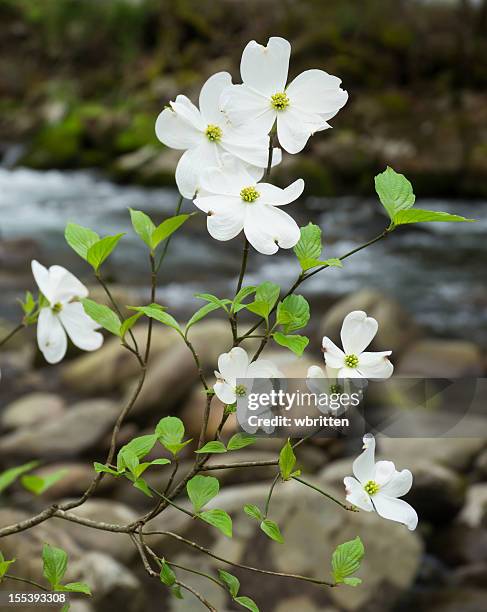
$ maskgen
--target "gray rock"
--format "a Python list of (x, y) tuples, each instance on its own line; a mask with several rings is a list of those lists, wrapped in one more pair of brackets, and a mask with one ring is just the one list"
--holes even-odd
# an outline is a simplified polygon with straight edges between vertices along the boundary
[(418, 612), (480, 612), (485, 610), (485, 590), (481, 589), (467, 588), (460, 588), (456, 587), (450, 588), (443, 586), (441, 588), (435, 589), (423, 589), (408, 601), (408, 609)]
[(462, 510), (459, 520), (470, 527), (487, 527), (487, 483), (477, 483), (468, 488), (466, 503)]
[(458, 522), (435, 532), (430, 540), (430, 545), (431, 552), (441, 559), (446, 564), (453, 567), (482, 563), (487, 563), (487, 530), (479, 528), (474, 528)]
[(343, 320), (348, 313), (355, 310), (363, 310), (370, 316), (376, 318), (379, 324), (378, 332), (371, 346), (376, 350), (393, 350), (392, 358), (394, 362), (398, 355), (410, 342), (419, 336), (419, 329), (412, 319), (397, 302), (373, 289), (364, 289), (340, 300), (326, 313), (320, 324), (320, 336), (328, 336), (336, 342), (340, 343), (340, 331)]
[(0, 438), (0, 456), (8, 457), (51, 458), (69, 457), (74, 456), (95, 445), (113, 425), (121, 409), (118, 404), (109, 400), (101, 399), (93, 399), (75, 404), (58, 419), (40, 426), (27, 428), (13, 432)]
[(397, 373), (406, 376), (436, 377), (444, 378), (479, 377), (483, 375), (485, 367), (482, 354), (478, 346), (470, 342), (459, 340), (426, 339), (420, 340), (409, 346), (398, 364)]
[(22, 427), (28, 427), (41, 424), (46, 422), (60, 418), (64, 411), (65, 407), (65, 403), (63, 399), (55, 394), (38, 392), (33, 392), (19, 398), (7, 406), (4, 410), (0, 418), (0, 422), (3, 428), (8, 429), (16, 429)]

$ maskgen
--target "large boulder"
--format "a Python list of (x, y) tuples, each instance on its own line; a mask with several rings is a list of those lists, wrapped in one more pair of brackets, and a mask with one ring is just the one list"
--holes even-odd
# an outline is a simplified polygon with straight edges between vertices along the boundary
[(77, 403), (68, 410), (59, 418), (36, 427), (31, 427), (17, 430), (0, 438), (0, 456), (9, 458), (13, 457), (40, 458), (51, 458), (72, 457), (96, 445), (112, 427), (120, 411), (119, 405), (111, 400), (99, 399), (93, 399)]
[(65, 407), (65, 403), (63, 399), (57, 395), (50, 393), (34, 392), (22, 396), (7, 406), (2, 413), (0, 420), (1, 428), (8, 429), (15, 429), (23, 427), (38, 426), (43, 423), (60, 418), (64, 413)]
[(372, 289), (364, 289), (340, 300), (328, 310), (322, 319), (320, 325), (320, 335), (327, 336), (340, 345), (340, 331), (343, 320), (350, 311), (361, 310), (378, 320), (379, 325), (378, 332), (371, 345), (374, 350), (393, 350), (392, 359), (396, 359), (398, 354), (413, 340), (419, 336), (420, 332), (417, 326), (412, 319), (395, 300)]
[(483, 356), (478, 346), (471, 342), (460, 340), (426, 339), (422, 339), (410, 345), (399, 362), (396, 373), (405, 376), (428, 378), (442, 378), (481, 377), (485, 370)]

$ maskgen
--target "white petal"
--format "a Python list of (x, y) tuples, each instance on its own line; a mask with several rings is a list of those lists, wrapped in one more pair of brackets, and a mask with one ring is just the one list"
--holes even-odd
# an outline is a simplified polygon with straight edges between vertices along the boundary
[(339, 369), (343, 367), (345, 355), (341, 349), (337, 347), (335, 343), (329, 338), (325, 336), (322, 341), (322, 346), (326, 365), (332, 368)]
[(289, 153), (294, 154), (300, 152), (305, 146), (310, 136), (316, 132), (330, 127), (322, 117), (316, 114), (310, 114), (290, 106), (277, 114), (277, 132), (280, 145)]
[(208, 168), (201, 174), (201, 188), (205, 193), (222, 195), (237, 196), (240, 198), (240, 192), (243, 187), (256, 185), (252, 175), (249, 171), (249, 166), (235, 157), (225, 152), (221, 157), (221, 165)]
[(290, 100), (291, 105), (310, 113), (323, 114), (330, 118), (336, 114), (340, 108), (344, 106), (348, 99), (348, 93), (340, 88), (341, 81), (340, 79), (321, 70), (313, 69), (304, 72), (297, 76), (287, 87), (286, 92)]
[(321, 367), (314, 365), (308, 368), (307, 374), (307, 378), (320, 378), (324, 379), (327, 378), (325, 372)]
[(353, 472), (356, 478), (363, 484), (370, 480), (373, 480), (375, 475), (375, 438), (368, 436), (363, 437), (365, 449), (353, 462)]
[(416, 511), (408, 503), (403, 500), (387, 496), (381, 492), (378, 492), (373, 498), (373, 503), (378, 514), (384, 518), (401, 523), (405, 524), (409, 530), (413, 530), (416, 528), (418, 521), (418, 517)]
[(371, 317), (367, 317), (366, 313), (362, 311), (353, 311), (346, 316), (342, 324), (341, 333), (342, 346), (346, 354), (353, 354), (357, 356), (365, 350), (377, 333), (378, 325), (377, 321)]
[(216, 382), (213, 388), (217, 397), (225, 404), (232, 404), (236, 402), (236, 395), (234, 386), (232, 386), (225, 382)]
[(176, 149), (187, 149), (195, 147), (205, 136), (191, 124), (170, 108), (165, 108), (156, 119), (155, 130), (157, 138), (164, 144), (169, 147)]
[(244, 231), (247, 238), (254, 248), (261, 253), (266, 254), (272, 254), (278, 251), (278, 247), (285, 248), (292, 248), (300, 240), (300, 231), (298, 226), (292, 217), (279, 208), (263, 204), (254, 203), (247, 205), (246, 214), (244, 224)]
[(393, 373), (394, 367), (387, 357), (391, 354), (392, 351), (385, 351), (381, 352), (364, 352), (360, 354), (358, 369), (363, 376), (370, 379), (375, 378), (385, 379), (390, 377)]
[(202, 174), (207, 168), (219, 165), (219, 155), (217, 143), (212, 143), (207, 140), (203, 140), (198, 146), (185, 152), (180, 159), (177, 166), (175, 175), (176, 183), (181, 194), (188, 199), (192, 199), (201, 185), (201, 178)]
[(381, 493), (390, 497), (401, 497), (409, 492), (411, 488), (413, 480), (413, 476), (410, 470), (404, 469), (405, 470), (395, 472), (387, 483), (380, 490)]
[(382, 486), (387, 484), (391, 479), (396, 471), (394, 463), (390, 461), (380, 460), (375, 465), (375, 473), (372, 479), (373, 480), (382, 487)]
[(225, 131), (220, 144), (224, 150), (249, 164), (261, 167), (266, 167), (268, 162), (268, 156), (269, 140), (267, 136), (262, 137), (260, 134), (255, 136), (251, 133), (244, 138), (231, 130)]
[(227, 88), (222, 94), (220, 102), (223, 111), (231, 123), (235, 126), (249, 126), (252, 131), (262, 134), (268, 134), (274, 124), (277, 114), (271, 105), (270, 99), (244, 85), (234, 85)]
[(60, 362), (66, 353), (67, 347), (67, 338), (64, 330), (58, 317), (54, 314), (50, 308), (46, 307), (41, 309), (38, 319), (37, 330), (37, 340), (39, 348), (43, 354), (47, 362), (53, 364)]
[(220, 72), (213, 75), (206, 81), (201, 90), (199, 98), (199, 107), (203, 120), (208, 124), (212, 124), (221, 125), (223, 118), (220, 108), (220, 98), (223, 90), (232, 84), (232, 80), (231, 75), (227, 72)]
[(255, 41), (250, 41), (244, 49), (241, 60), (240, 70), (243, 83), (255, 90), (270, 96), (275, 93), (284, 91), (287, 80), (291, 47), (290, 43), (285, 39), (278, 37), (271, 37), (268, 42), (267, 46), (260, 45)]
[(205, 130), (206, 125), (197, 107), (184, 95), (178, 95), (175, 101), (170, 103), (171, 108), (182, 118), (200, 132)]
[(249, 359), (246, 351), (240, 347), (233, 347), (230, 352), (221, 354), (218, 359), (218, 365), (219, 371), (225, 380), (241, 378), (245, 379), (249, 363)]
[(340, 380), (355, 379), (361, 379), (364, 377), (363, 376), (359, 370), (354, 368), (350, 368), (346, 366), (343, 366), (338, 372), (338, 377)]
[(51, 295), (50, 287), (49, 274), (48, 269), (43, 266), (38, 262), (36, 260), (32, 260), (31, 265), (32, 272), (35, 280), (42, 294), (51, 302)]
[(321, 394), (324, 393), (328, 393), (330, 386), (332, 382), (326, 375), (324, 370), (318, 366), (309, 366), (307, 373), (307, 378), (306, 383), (309, 390), (313, 393)]
[(249, 364), (247, 371), (247, 378), (278, 378), (283, 376), (279, 369), (270, 361), (262, 359), (258, 359), (254, 362)]
[(208, 213), (207, 222), (207, 227), (210, 234), (213, 238), (222, 241), (226, 241), (231, 239), (238, 235), (243, 229), (246, 209), (246, 206), (239, 197), (229, 196), (209, 196), (205, 197), (199, 197), (194, 200), (196, 206)]
[(298, 179), (286, 188), (282, 189), (274, 185), (267, 183), (260, 183), (257, 187), (261, 197), (261, 201), (276, 206), (282, 206), (297, 200), (301, 195), (304, 189), (304, 183), (303, 179)]
[(346, 491), (346, 500), (353, 505), (368, 512), (373, 511), (373, 506), (369, 496), (358, 481), (352, 477), (344, 477), (344, 483)]
[(99, 327), (85, 312), (81, 303), (76, 302), (65, 305), (58, 315), (64, 328), (74, 345), (83, 350), (88, 351), (93, 351), (99, 349), (103, 343), (103, 335), (96, 331)]
[(89, 292), (85, 285), (78, 280), (75, 276), (62, 266), (54, 265), (49, 268), (49, 299), (53, 305), (58, 302), (63, 303), (71, 300), (74, 298), (83, 298), (87, 297)]

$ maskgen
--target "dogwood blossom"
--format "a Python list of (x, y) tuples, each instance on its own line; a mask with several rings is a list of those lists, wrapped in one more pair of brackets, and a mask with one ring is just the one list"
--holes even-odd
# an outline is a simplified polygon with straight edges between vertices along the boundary
[(37, 339), (38, 345), (47, 362), (52, 364), (60, 362), (67, 351), (67, 335), (74, 345), (85, 351), (92, 351), (100, 348), (103, 342), (103, 335), (96, 331), (100, 326), (93, 321), (85, 312), (81, 303), (77, 299), (88, 297), (88, 290), (76, 277), (63, 267), (54, 264), (48, 269), (33, 259), (31, 265), (33, 274), (40, 291), (49, 304), (40, 308), (37, 329)]
[(414, 530), (418, 522), (417, 512), (406, 502), (398, 498), (408, 493), (412, 485), (413, 477), (409, 470), (396, 471), (393, 461), (381, 461), (375, 462), (375, 438), (370, 434), (363, 436), (364, 452), (353, 462), (353, 472), (355, 477), (344, 477), (347, 501), (357, 507), (369, 512), (374, 510), (383, 518), (405, 524), (409, 530)]
[[(267, 167), (269, 139), (266, 133), (252, 128), (236, 129), (222, 113), (220, 107), (221, 92), (231, 84), (231, 76), (226, 72), (219, 72), (210, 77), (202, 87), (199, 97), (199, 110), (185, 95), (178, 95), (174, 101), (160, 113), (156, 121), (155, 129), (157, 137), (162, 143), (171, 148), (185, 150), (177, 166), (175, 178), (180, 193), (185, 197), (191, 199), (199, 189), (201, 172), (206, 168), (219, 165), (222, 153), (227, 152), (251, 166), (262, 168)], [(275, 149), (272, 156), (273, 164), (279, 163), (281, 159), (280, 149)]]
[(217, 380), (214, 386), (214, 390), (217, 397), (225, 404), (233, 404), (237, 401), (237, 397), (244, 397), (250, 393), (252, 387), (247, 387), (242, 384), (237, 385), (237, 379), (267, 379), (280, 377), (283, 375), (276, 366), (271, 362), (267, 360), (261, 359), (251, 362), (246, 351), (240, 347), (234, 347), (227, 353), (221, 354), (218, 359), (218, 366), (219, 370), (214, 372)]
[(208, 214), (207, 227), (211, 236), (218, 240), (224, 241), (232, 239), (243, 230), (247, 239), (258, 252), (265, 254), (275, 254), (279, 248), (291, 248), (300, 240), (300, 230), (294, 219), (284, 212), (280, 207), (297, 199), (304, 190), (304, 181), (300, 178), (283, 190), (269, 183), (259, 183), (243, 166), (228, 156), (222, 160), (223, 165), (218, 168), (210, 168), (203, 173), (201, 180), (201, 191), (193, 202), (199, 209)]
[(253, 40), (249, 42), (243, 51), (240, 68), (242, 84), (229, 86), (222, 94), (221, 102), (224, 110), (232, 122), (238, 125), (247, 124), (265, 133), (269, 132), (277, 119), (277, 132), (280, 145), (290, 153), (296, 153), (302, 150), (313, 133), (332, 127), (327, 122), (344, 106), (348, 98), (348, 93), (340, 88), (341, 79), (317, 69), (307, 70), (299, 75), (287, 86), (291, 44), (281, 37), (271, 37), (266, 47)]
[(338, 370), (338, 379), (355, 378), (378, 378), (382, 379), (389, 378), (393, 372), (393, 366), (388, 358), (392, 351), (374, 352), (366, 352), (365, 350), (377, 333), (378, 327), (377, 321), (373, 317), (368, 317), (364, 311), (353, 311), (346, 316), (343, 322), (341, 330), (341, 339), (344, 351), (337, 347), (331, 339), (325, 336), (322, 342), (324, 357), (327, 366)]

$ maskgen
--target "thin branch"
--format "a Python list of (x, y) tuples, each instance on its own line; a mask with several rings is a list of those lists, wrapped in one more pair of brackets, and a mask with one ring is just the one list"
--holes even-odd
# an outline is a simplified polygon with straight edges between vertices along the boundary
[(260, 467), (273, 466), (278, 465), (279, 461), (277, 460), (265, 460), (261, 461), (255, 461), (237, 462), (225, 464), (211, 464), (200, 468), (200, 471), (222, 470), (226, 469), (239, 468), (245, 468)]
[[(156, 266), (156, 272), (158, 272), (167, 254), (172, 238), (173, 234), (171, 234), (166, 240), (164, 244), (162, 252), (158, 262)], [(183, 197), (184, 196), (180, 195), (175, 209), (174, 216), (179, 215), (182, 207), (183, 201)]]
[(206, 608), (212, 612), (218, 612), (218, 610), (205, 598), (197, 591), (194, 588), (179, 580), (176, 580), (175, 584), (188, 591), (192, 593)]
[(4, 579), (8, 579), (19, 582), (25, 583), (36, 587), (43, 591), (48, 592), (49, 592), (49, 589), (38, 583), (32, 580), (15, 576), (10, 574), (4, 574), (3, 577)]
[(340, 506), (347, 511), (358, 512), (358, 509), (352, 505), (345, 504), (330, 494), (324, 491), (318, 487), (298, 477), (294, 476), (293, 479), (314, 490), (326, 497)]
[(22, 323), (18, 325), (2, 339), (0, 341), (0, 347), (7, 343), (13, 336), (26, 327), (27, 326), (23, 323)]
[(280, 473), (278, 473), (273, 480), (269, 490), (269, 492), (266, 500), (264, 514), (264, 518), (267, 518), (269, 510), (270, 503), (273, 491), (278, 482), (280, 478)]

